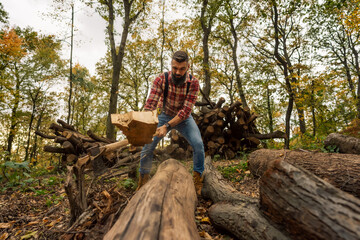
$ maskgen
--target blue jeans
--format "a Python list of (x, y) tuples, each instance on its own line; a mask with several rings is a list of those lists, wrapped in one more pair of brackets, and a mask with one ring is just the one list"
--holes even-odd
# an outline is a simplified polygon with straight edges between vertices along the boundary
[[(193, 170), (201, 174), (204, 170), (204, 160), (205, 156), (203, 143), (200, 132), (191, 114), (187, 119), (183, 121), (179, 124), (171, 128), (178, 130), (181, 134), (188, 142), (192, 146), (193, 152)], [(150, 173), (151, 167), (152, 165), (153, 153), (157, 145), (162, 138), (154, 137), (153, 142), (144, 146), (141, 153), (140, 168), (140, 174), (146, 174)], [(159, 122), (158, 127), (162, 126), (167, 122), (171, 120), (174, 117), (164, 114), (166, 113), (161, 113), (158, 117)]]

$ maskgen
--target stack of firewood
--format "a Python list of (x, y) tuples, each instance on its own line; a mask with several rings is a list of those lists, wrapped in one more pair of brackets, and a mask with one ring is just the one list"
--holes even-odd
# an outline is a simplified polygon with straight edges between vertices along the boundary
[[(198, 114), (192, 113), (193, 116), (200, 130), (203, 139), (205, 150), (209, 156), (213, 156), (217, 154), (227, 159), (231, 159), (235, 157), (237, 152), (255, 148), (259, 145), (261, 139), (278, 138), (285, 138), (285, 133), (278, 131), (268, 134), (260, 134), (255, 125), (255, 121), (258, 116), (256, 113), (251, 112), (248, 106), (242, 107), (241, 101), (237, 101), (229, 105), (222, 105), (226, 102), (224, 98), (220, 98), (217, 103), (207, 102), (209, 103), (197, 103), (196, 106), (207, 105), (209, 106), (202, 106)], [(183, 137), (180, 137), (176, 131), (171, 131), (171, 139), (172, 143), (178, 144), (180, 148), (184, 148), (183, 152), (189, 152), (190, 150)]]
[[(71, 217), (71, 224), (88, 208), (88, 198), (91, 188), (91, 184), (85, 182), (85, 175), (88, 175), (93, 181), (98, 180), (103, 180), (117, 176), (128, 174), (135, 174), (140, 158), (140, 153), (141, 147), (129, 147), (128, 144), (120, 144), (109, 139), (97, 136), (93, 132), (88, 131), (86, 136), (75, 130), (74, 127), (61, 120), (57, 120), (58, 124), (53, 122), (49, 128), (53, 131), (53, 135), (47, 135), (37, 130), (36, 134), (44, 138), (53, 139), (55, 143), (60, 144), (60, 146), (45, 146), (43, 151), (54, 153), (58, 153), (62, 154), (62, 166), (67, 168), (67, 178), (65, 182), (65, 190), (70, 203)], [(122, 166), (126, 166), (126, 168), (118, 168)]]

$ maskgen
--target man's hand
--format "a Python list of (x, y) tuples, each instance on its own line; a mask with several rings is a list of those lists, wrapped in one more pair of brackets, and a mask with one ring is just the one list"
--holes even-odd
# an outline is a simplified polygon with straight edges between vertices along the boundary
[(161, 138), (165, 136), (166, 136), (167, 132), (167, 127), (164, 125), (156, 129), (156, 131), (154, 135), (154, 137), (156, 136)]

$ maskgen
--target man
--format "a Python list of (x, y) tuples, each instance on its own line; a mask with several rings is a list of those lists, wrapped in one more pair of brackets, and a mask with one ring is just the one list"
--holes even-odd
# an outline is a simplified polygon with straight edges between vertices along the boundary
[[(137, 191), (148, 181), (152, 163), (153, 153), (158, 143), (171, 129), (175, 129), (179, 131), (189, 143), (192, 147), (193, 151), (193, 176), (195, 188), (198, 195), (201, 195), (202, 181), (201, 175), (204, 169), (204, 148), (200, 132), (191, 114), (192, 109), (196, 101), (199, 90), (199, 83), (197, 79), (189, 75), (188, 70), (190, 66), (187, 53), (183, 51), (178, 51), (174, 53), (171, 62), (171, 72), (161, 74), (155, 79), (144, 109), (152, 111), (158, 107), (162, 110), (158, 117), (159, 123), (152, 143), (145, 145), (141, 153), (140, 170), (139, 168), (140, 176)], [(168, 82), (166, 85), (166, 75)], [(167, 84), (167, 92), (165, 89)]]

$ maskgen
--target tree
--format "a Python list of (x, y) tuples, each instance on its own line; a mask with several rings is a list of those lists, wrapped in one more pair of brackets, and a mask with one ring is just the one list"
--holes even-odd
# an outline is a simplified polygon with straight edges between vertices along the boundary
[(201, 11), (199, 17), (203, 36), (202, 34), (203, 61), (203, 65), (204, 79), (205, 85), (203, 89), (204, 95), (209, 99), (211, 88), (211, 83), (210, 62), (209, 39), (211, 34), (214, 21), (218, 12), (223, 1), (209, 0), (196, 1), (201, 3)]
[(223, 12), (219, 14), (218, 18), (221, 22), (216, 29), (217, 33), (214, 33), (215, 37), (221, 40), (224, 44), (229, 45), (232, 51), (231, 55), (235, 71), (235, 75), (237, 86), (241, 101), (244, 107), (247, 107), (247, 103), (244, 91), (243, 82), (240, 76), (240, 67), (238, 61), (238, 51), (239, 35), (242, 31), (246, 25), (246, 19), (247, 15), (245, 7), (247, 5), (245, 1), (231, 0), (224, 0)]
[[(360, 117), (359, 98), (360, 91), (359, 59), (360, 37), (359, 31), (356, 31), (356, 27), (358, 8), (359, 5), (356, 5), (357, 0), (347, 1), (328, 0), (322, 3), (314, 5), (313, 11), (311, 11), (311, 18), (309, 24), (311, 24), (310, 35), (313, 40), (316, 47), (322, 50), (318, 57), (320, 61), (326, 61), (330, 67), (329, 71), (335, 71), (338, 79), (335, 83), (341, 88), (346, 87), (342, 85), (342, 79), (346, 80), (347, 85), (344, 97), (349, 96), (349, 107), (348, 112), (351, 108), (351, 105), (357, 106), (357, 117)], [(351, 115), (347, 114), (343, 116), (347, 116), (352, 119)], [(357, 78), (358, 83), (356, 88), (356, 78)], [(344, 119), (345, 121), (349, 121), (349, 119)]]
[(8, 21), (8, 13), (5, 11), (2, 3), (0, 3), (0, 22), (3, 23), (7, 23)]
[[(285, 81), (284, 85), (288, 94), (288, 105), (285, 120), (287, 138), (285, 142), (285, 147), (289, 149), (290, 129), (290, 122), (294, 104), (295, 104), (298, 115), (298, 119), (301, 133), (306, 133), (305, 115), (303, 99), (303, 91), (301, 81), (301, 77), (302, 71), (308, 67), (305, 62), (305, 53), (306, 39), (302, 38), (304, 30), (302, 24), (304, 17), (303, 13), (306, 6), (306, 2), (301, 0), (297, 1), (278, 1), (273, 0), (269, 1), (263, 1), (256, 3), (257, 14), (254, 19), (263, 19), (267, 21), (268, 25), (260, 25), (262, 33), (262, 35), (255, 32), (251, 33), (253, 37), (248, 37), (249, 41), (257, 52), (263, 55), (263, 56), (276, 62), (284, 77)], [(251, 38), (257, 39), (257, 45)]]
[[(145, 13), (149, 0), (125, 0), (121, 1), (115, 0), (102, 0), (98, 1), (99, 5), (96, 9), (99, 14), (107, 21), (107, 30), (109, 41), (111, 56), (113, 70), (112, 71), (112, 79), (109, 105), (109, 109), (106, 127), (106, 136), (110, 139), (115, 139), (115, 129), (111, 122), (111, 114), (117, 113), (118, 98), (119, 82), (120, 72), (122, 68), (122, 63), (125, 53), (125, 49), (128, 35), (131, 30), (131, 27), (140, 16)], [(114, 24), (118, 13), (122, 18), (122, 31), (120, 44), (116, 47), (115, 37), (116, 33)], [(89, 4), (93, 7), (93, 2)]]
[(60, 44), (53, 36), (40, 35), (36, 32), (29, 28), (25, 29), (16, 28), (9, 30), (2, 30), (1, 41), (9, 44), (0, 44), (2, 47), (0, 50), (2, 73), (1, 89), (3, 90), (1, 96), (5, 98), (2, 107), (2, 117), (9, 120), (4, 124), (8, 124), (9, 131), (7, 135), (6, 145), (6, 149), (8, 153), (6, 160), (10, 160), (13, 143), (18, 130), (22, 125), (27, 124), (27, 139), (25, 144), (25, 160), (28, 159), (31, 132), (38, 106), (43, 99), (44, 92), (52, 86), (51, 81), (60, 76), (63, 63), (59, 56)]

